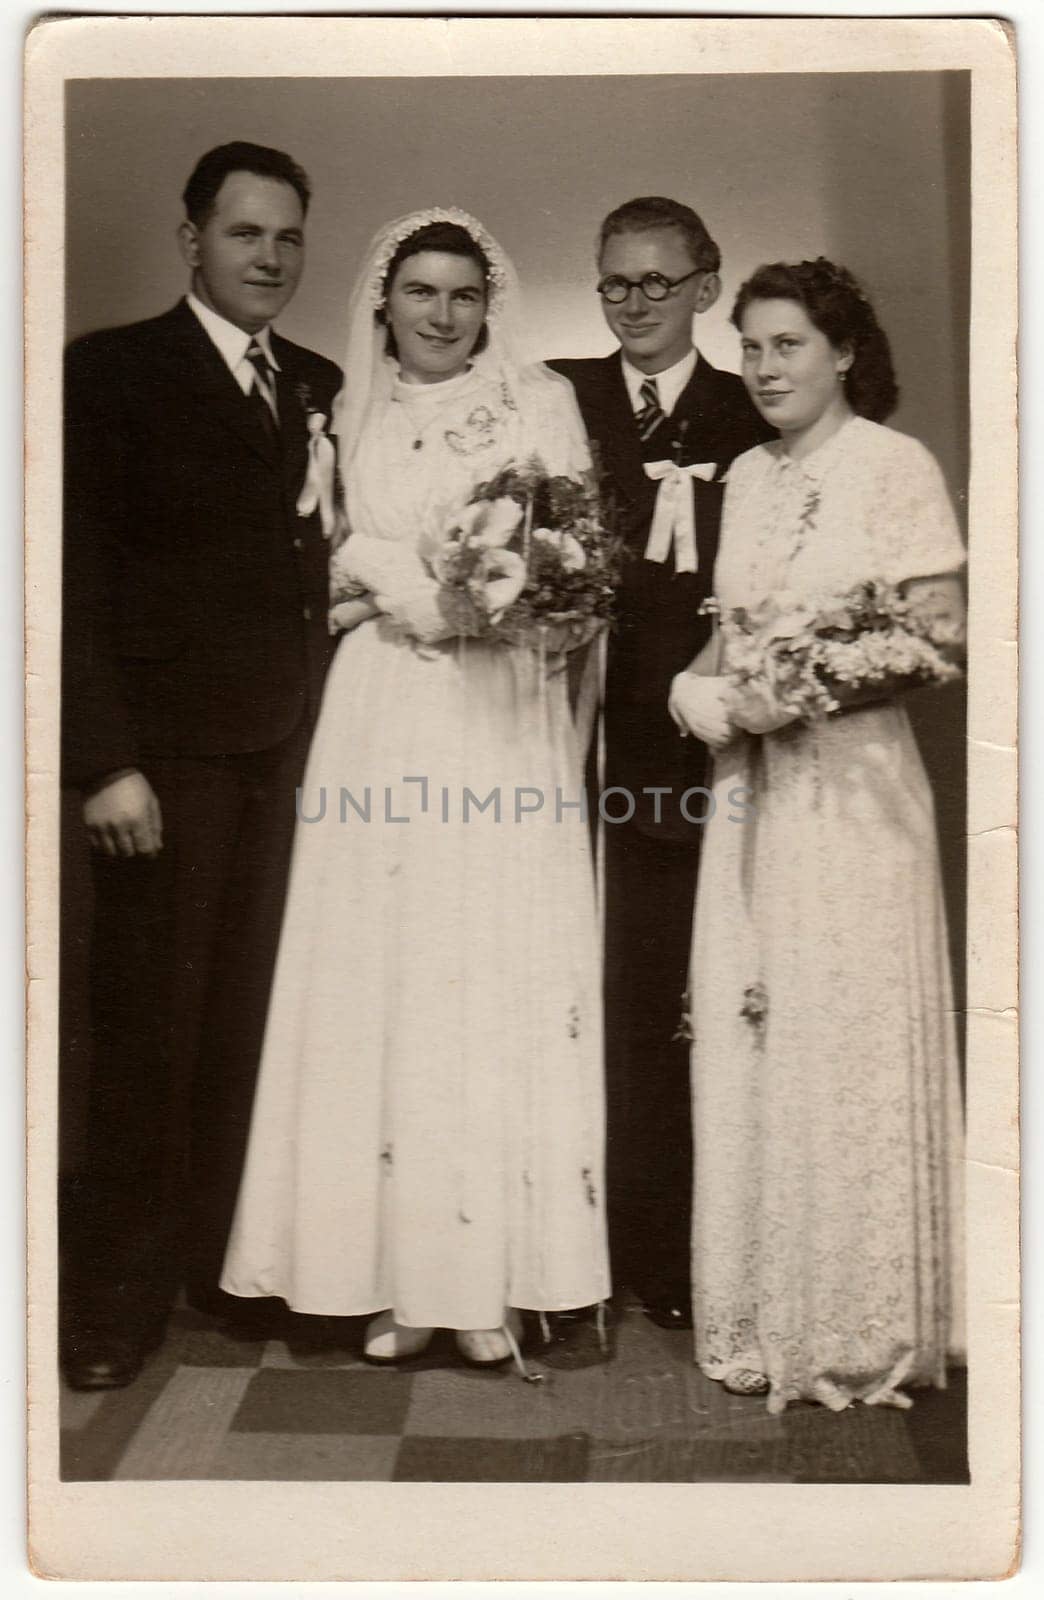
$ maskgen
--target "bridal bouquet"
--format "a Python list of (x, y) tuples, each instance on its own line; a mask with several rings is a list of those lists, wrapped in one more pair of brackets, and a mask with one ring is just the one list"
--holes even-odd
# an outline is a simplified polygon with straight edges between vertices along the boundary
[(554, 651), (568, 650), (587, 641), (610, 620), (622, 554), (622, 541), (605, 527), (593, 474), (578, 478), (550, 475), (535, 455), (521, 466), (511, 464), (477, 487), (470, 500), (421, 551), (440, 587), (439, 603), (457, 634)]
[(862, 697), (873, 698), (903, 687), (943, 683), (961, 676), (962, 635), (957, 624), (925, 600), (905, 600), (897, 587), (871, 579), (841, 594), (794, 597), (782, 591), (752, 607), (723, 612), (713, 600), (707, 608), (719, 614), (729, 675), (737, 686), (767, 687), (786, 710), (808, 721), (821, 718)]

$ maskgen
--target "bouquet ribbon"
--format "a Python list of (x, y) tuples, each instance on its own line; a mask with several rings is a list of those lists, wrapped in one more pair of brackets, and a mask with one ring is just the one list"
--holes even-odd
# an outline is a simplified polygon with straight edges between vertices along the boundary
[(304, 483), (296, 503), (298, 516), (309, 517), (318, 507), (323, 534), (328, 539), (332, 537), (336, 526), (334, 491), (336, 456), (334, 444), (325, 430), (325, 417), (313, 411), (308, 417), (308, 464)]
[(690, 485), (695, 478), (709, 483), (715, 478), (717, 463), (697, 463), (682, 467), (668, 460), (645, 463), (645, 474), (659, 485), (650, 532), (644, 555), (647, 560), (664, 563), (673, 545), (676, 571), (695, 573), (698, 567), (693, 498)]
[(599, 706), (603, 697), (607, 654), (607, 631), (603, 628), (585, 648), (585, 657), (573, 717), (580, 767), (582, 772), (586, 758)]

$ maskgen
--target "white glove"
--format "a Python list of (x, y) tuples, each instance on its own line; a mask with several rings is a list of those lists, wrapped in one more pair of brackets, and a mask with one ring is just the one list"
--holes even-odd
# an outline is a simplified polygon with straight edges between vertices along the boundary
[(668, 705), (669, 713), (683, 735), (691, 734), (714, 749), (719, 749), (731, 741), (735, 731), (728, 714), (726, 702), (729, 691), (728, 680), (722, 677), (705, 677), (685, 670), (675, 676), (672, 682)]
[(783, 708), (770, 689), (765, 686), (748, 685), (742, 689), (733, 691), (728, 697), (729, 711), (734, 724), (739, 728), (753, 735), (760, 735), (774, 732), (796, 720), (796, 714)]

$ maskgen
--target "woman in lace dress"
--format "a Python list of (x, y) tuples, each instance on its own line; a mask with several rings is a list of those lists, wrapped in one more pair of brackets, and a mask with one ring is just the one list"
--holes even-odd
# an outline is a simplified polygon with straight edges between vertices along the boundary
[[(853, 1400), (906, 1406), (905, 1384), (945, 1385), (947, 1361), (963, 1349), (962, 1119), (947, 938), (931, 792), (906, 712), (894, 694), (810, 724), (792, 720), (770, 696), (729, 686), (727, 659), (713, 676), (681, 676), (671, 704), (688, 729), (721, 746), (714, 771), (717, 808), (705, 843), (695, 920), (691, 992), (695, 1167), (693, 1280), (696, 1357), (704, 1372), (738, 1394), (768, 1393), (772, 1413), (801, 1398), (841, 1410)], [(919, 442), (880, 425), (897, 400), (888, 344), (864, 295), (848, 273), (822, 261), (761, 268), (740, 292), (732, 319), (743, 337), (743, 376), (756, 406), (782, 437), (737, 459), (730, 471), (714, 591), (724, 611), (775, 597), (842, 593), (865, 579), (883, 579), (961, 621), (963, 548), (937, 463)], [(727, 796), (741, 786), (751, 792), (747, 821), (739, 825)]]
[(510, 262), (479, 222), (453, 209), (422, 212), (389, 225), (376, 237), (354, 292), (343, 404), (338, 421), (349, 533), (332, 562), (333, 622), (346, 631), (332, 668), (308, 764), (244, 1180), (222, 1284), (235, 1295), (278, 1295), (302, 1313), (378, 1314), (367, 1330), (365, 1352), (376, 1361), (417, 1355), (437, 1327), (454, 1329), (463, 1356), (484, 1363), (517, 1353), (518, 1309), (559, 1310), (598, 1303), (609, 1293), (604, 1220), (600, 1007), (594, 894), (587, 833), (577, 809), (556, 811), (554, 797), (579, 798), (583, 762), (562, 671), (549, 673), (531, 650), (454, 637), (423, 551), (488, 478), (537, 454), (549, 472), (580, 475), (591, 463), (569, 385), (518, 358), (509, 325), (517, 288)]

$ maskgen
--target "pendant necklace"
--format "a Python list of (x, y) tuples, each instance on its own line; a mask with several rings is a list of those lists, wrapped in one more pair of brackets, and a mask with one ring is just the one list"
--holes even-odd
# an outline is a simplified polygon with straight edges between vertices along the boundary
[[(411, 395), (409, 399), (401, 392), (394, 394), (393, 398), (401, 407), (412, 451), (419, 451), (424, 447), (425, 435), (443, 419), (445, 413), (454, 405), (461, 390), (472, 373), (473, 369), (469, 368), (457, 378), (448, 380), (445, 386), (441, 384), (434, 386), (442, 391), (434, 402), (420, 402)], [(426, 386), (416, 385), (404, 385), (400, 379), (399, 390), (415, 389), (424, 395)], [(452, 386), (452, 394), (446, 396), (445, 389)], [(420, 414), (426, 409), (430, 413), (422, 419)]]

